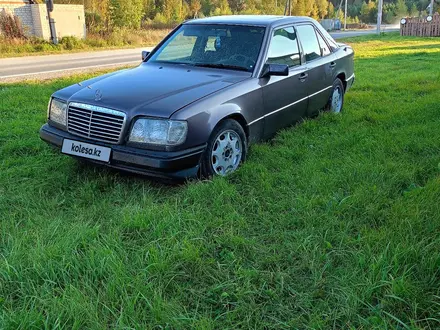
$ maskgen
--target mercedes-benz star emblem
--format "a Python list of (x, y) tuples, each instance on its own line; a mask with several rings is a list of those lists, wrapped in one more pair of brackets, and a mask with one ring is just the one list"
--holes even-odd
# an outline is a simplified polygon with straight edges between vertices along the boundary
[(102, 100), (102, 94), (100, 90), (98, 90), (100, 89), (96, 90), (95, 95), (95, 101), (99, 101)]

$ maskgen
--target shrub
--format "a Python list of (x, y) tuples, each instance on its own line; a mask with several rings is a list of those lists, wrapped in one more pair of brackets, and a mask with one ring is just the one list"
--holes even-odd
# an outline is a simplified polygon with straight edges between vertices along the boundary
[(21, 25), (21, 23), (18, 17), (7, 13), (3, 10), (0, 14), (0, 32), (8, 39), (25, 39), (26, 37), (24, 34), (23, 29)]
[(108, 46), (114, 46), (119, 47), (124, 45), (125, 44), (124, 39), (125, 41), (123, 31), (119, 29), (118, 29), (109, 34), (107, 38), (106, 38)]
[(124, 39), (124, 43), (130, 45), (140, 45), (144, 43), (143, 37), (141, 34), (134, 31), (126, 31), (123, 35)]
[(80, 46), (82, 45), (82, 41), (81, 41), (77, 38), (73, 36), (65, 36), (67, 37), (63, 37), (60, 41), (60, 43), (65, 49), (70, 50), (81, 48)]
[(97, 32), (101, 31), (103, 26), (103, 22), (101, 17), (98, 13), (94, 12), (85, 12), (85, 20), (87, 31), (92, 32)]
[(100, 48), (108, 46), (107, 42), (101, 35), (97, 35), (89, 33), (86, 40), (85, 39), (85, 43), (91, 47), (96, 48)]
[(60, 48), (55, 45), (46, 42), (42, 42), (44, 43), (37, 44), (32, 48), (34, 48), (34, 52), (49, 52), (57, 49)]
[(161, 13), (157, 13), (154, 18), (153, 20), (153, 24), (162, 25), (164, 25), (168, 23), (168, 21), (166, 17), (162, 14)]
[(175, 28), (179, 23), (180, 22), (167, 22), (163, 15), (159, 14), (157, 14), (154, 20), (149, 20), (151, 19), (145, 20), (142, 24), (141, 29), (144, 30), (171, 30)]

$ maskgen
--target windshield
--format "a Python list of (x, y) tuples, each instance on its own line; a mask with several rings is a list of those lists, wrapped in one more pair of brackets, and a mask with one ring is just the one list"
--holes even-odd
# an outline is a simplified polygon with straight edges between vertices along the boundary
[(160, 62), (191, 65), (196, 66), (238, 70), (252, 72), (255, 66), (262, 44), (265, 28), (261, 27), (222, 25), (196, 25), (189, 24), (183, 25), (169, 38), (151, 58), (148, 62)]

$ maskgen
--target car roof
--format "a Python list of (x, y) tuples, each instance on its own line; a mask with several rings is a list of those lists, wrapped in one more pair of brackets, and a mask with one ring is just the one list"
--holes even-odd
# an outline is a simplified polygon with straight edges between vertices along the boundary
[(237, 25), (241, 25), (262, 26), (266, 27), (279, 25), (292, 23), (307, 22), (315, 22), (314, 20), (308, 17), (300, 16), (286, 16), (264, 15), (231, 15), (227, 16), (217, 16), (199, 19), (196, 19), (185, 22), (184, 24), (214, 24)]

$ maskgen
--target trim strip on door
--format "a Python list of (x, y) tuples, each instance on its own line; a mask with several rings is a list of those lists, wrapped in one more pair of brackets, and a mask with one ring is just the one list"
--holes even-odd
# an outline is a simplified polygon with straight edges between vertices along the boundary
[(333, 88), (333, 86), (329, 86), (319, 91), (301, 99), (294, 102), (288, 105), (278, 109), (274, 111), (256, 119), (249, 123), (247, 126), (249, 126), (260, 120), (265, 118), (276, 113), (305, 100), (316, 95), (325, 91), (331, 88)]

